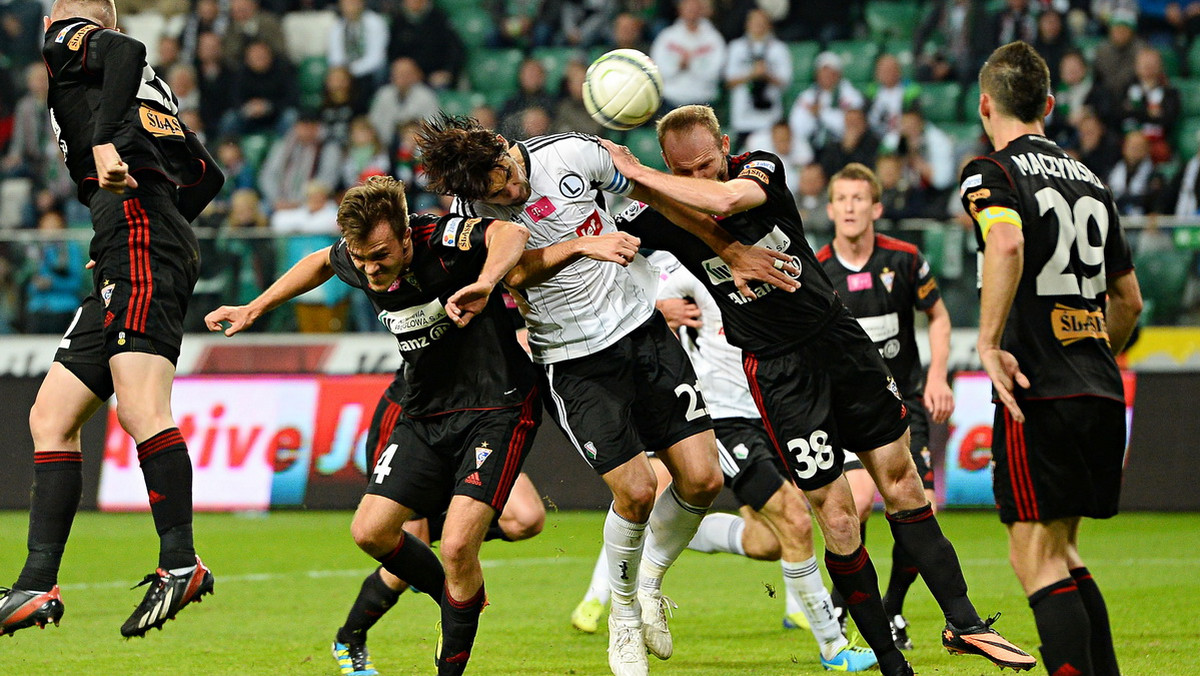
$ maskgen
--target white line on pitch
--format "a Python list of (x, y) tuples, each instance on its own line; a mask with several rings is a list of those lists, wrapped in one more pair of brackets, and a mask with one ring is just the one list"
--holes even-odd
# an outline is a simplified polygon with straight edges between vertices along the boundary
[[(364, 576), (369, 572), (371, 568), (358, 568), (356, 569), (299, 571), (291, 573), (255, 573), (236, 575), (217, 575), (216, 580), (221, 583), (263, 582), (301, 577), (312, 579), (319, 579)], [(583, 557), (560, 556), (556, 557), (493, 559), (482, 561), (482, 568), (518, 567), (581, 562), (594, 560)], [(63, 591), (127, 588), (131, 586), (130, 581), (111, 581), (94, 583), (73, 583), (60, 585)]]

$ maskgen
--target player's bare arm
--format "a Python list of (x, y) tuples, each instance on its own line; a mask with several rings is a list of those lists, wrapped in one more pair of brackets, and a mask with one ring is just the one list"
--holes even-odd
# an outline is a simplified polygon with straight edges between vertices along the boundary
[(1007, 222), (999, 222), (992, 225), (986, 237), (980, 298), (980, 323), (977, 349), (982, 365), (992, 381), (1000, 400), (1018, 422), (1024, 422), (1024, 416), (1015, 399), (1014, 386), (1029, 388), (1029, 382), (1012, 354), (999, 348), (1007, 317), (1012, 306), (1022, 272), (1024, 239), (1018, 225)]
[(677, 201), (684, 205), (708, 214), (725, 217), (760, 206), (768, 199), (762, 187), (753, 181), (734, 178), (727, 181), (720, 181), (663, 173), (642, 165), (627, 147), (618, 145), (608, 140), (601, 140), (601, 144), (608, 150), (618, 171), (632, 181)]
[(485, 245), (488, 251), (483, 267), (477, 280), (454, 293), (445, 304), (446, 315), (460, 328), (466, 326), (473, 317), (484, 309), (495, 286), (520, 260), (530, 233), (524, 226), (508, 221), (494, 221), (488, 228), (485, 234)]
[(547, 247), (527, 250), (521, 255), (520, 260), (505, 277), (505, 283), (512, 288), (521, 289), (538, 285), (550, 279), (561, 270), (582, 257), (627, 266), (634, 260), (640, 243), (640, 239), (622, 231), (593, 236), (584, 236), (556, 243)]
[[(331, 247), (327, 247), (304, 257), (259, 296), (246, 305), (240, 306), (222, 306), (206, 315), (205, 322), (210, 331), (223, 331), (226, 336), (232, 336), (248, 328), (265, 313), (302, 294), (319, 286), (331, 278), (334, 273), (330, 260)], [(221, 325), (227, 322), (228, 328)]]
[(943, 301), (939, 299), (926, 313), (929, 320), (928, 331), (931, 357), (924, 390), (924, 403), (933, 421), (942, 424), (948, 420), (954, 409), (954, 399), (953, 392), (948, 382), (948, 363), (951, 329), (950, 315)]
[(1115, 356), (1123, 351), (1136, 325), (1143, 307), (1143, 301), (1136, 274), (1130, 270), (1108, 281), (1106, 319), (1111, 349)]

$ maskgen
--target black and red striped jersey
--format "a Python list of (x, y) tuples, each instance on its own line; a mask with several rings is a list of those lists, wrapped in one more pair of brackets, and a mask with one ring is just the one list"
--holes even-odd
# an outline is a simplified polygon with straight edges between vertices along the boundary
[(1002, 348), (1014, 354), (1032, 386), (1028, 390), (1017, 389), (1018, 398), (1037, 399), (1092, 395), (1124, 400), (1122, 381), (1109, 342), (1105, 318), (1107, 280), (1132, 270), (1132, 259), (1111, 192), (1095, 174), (1044, 136), (1029, 134), (1016, 139), (1001, 150), (973, 160), (963, 169), (960, 188), (962, 203), (975, 222), (976, 239), (982, 261), (987, 229), (992, 219), (1003, 219), (1007, 209), (1019, 214), (1024, 240), (1024, 267), (1002, 339)]
[(876, 233), (871, 255), (861, 268), (853, 268), (838, 256), (830, 244), (817, 251), (817, 257), (833, 284), (840, 298), (875, 344), (905, 397), (923, 396), (924, 380), (914, 329), (914, 310), (927, 311), (936, 304), (940, 294), (929, 264), (915, 245)]
[(371, 290), (363, 273), (355, 267), (343, 239), (330, 249), (330, 261), (337, 276), (349, 285), (362, 289), (371, 301), (378, 319), (396, 338), (404, 361), (407, 390), (400, 404), (409, 417), (423, 417), (451, 411), (514, 407), (522, 405), (534, 382), (533, 364), (517, 341), (511, 319), (499, 289), (493, 292), (485, 309), (464, 328), (458, 328), (447, 315), (443, 305), (454, 292), (477, 280), (486, 259), (485, 233), (492, 219), (415, 215), (410, 218), (414, 254), (409, 268), (384, 293)]
[(187, 138), (190, 131), (178, 120), (178, 102), (170, 88), (146, 62), (146, 47), (136, 39), (83, 18), (71, 18), (54, 22), (46, 32), (42, 53), (49, 75), (48, 104), (51, 124), (73, 181), (77, 183), (80, 200), (86, 204), (98, 185), (92, 146), (112, 143), (133, 174), (142, 171), (155, 171), (179, 187), (200, 182), (206, 165), (192, 153)]

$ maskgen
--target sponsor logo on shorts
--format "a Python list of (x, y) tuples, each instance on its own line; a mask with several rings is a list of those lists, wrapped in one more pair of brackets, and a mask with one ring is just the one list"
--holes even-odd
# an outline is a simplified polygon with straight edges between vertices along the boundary
[(598, 452), (593, 442), (588, 441), (583, 444), (585, 452), (590, 459), (594, 460), (597, 458)]
[(482, 484), (478, 470), (477, 472), (473, 472), (464, 479), (464, 483), (479, 487), (483, 485)]
[(116, 284), (106, 280), (105, 285), (101, 290), (100, 294), (106, 308), (110, 305)]
[(488, 442), (484, 441), (480, 446), (475, 448), (475, 458), (477, 469), (481, 467), (484, 462), (491, 455), (492, 451), (488, 446)]
[(114, 319), (115, 321), (115, 315), (110, 311), (106, 311), (104, 322), (104, 327), (107, 328), (111, 324)]
[(900, 344), (898, 340), (893, 338), (886, 342), (880, 352), (883, 357), (887, 359), (893, 359), (900, 353)]
[(1065, 346), (1086, 339), (1097, 339), (1108, 343), (1109, 339), (1105, 319), (1100, 309), (1090, 311), (1083, 309), (1072, 308), (1061, 304), (1056, 304), (1055, 308), (1051, 313), (1052, 327), (1055, 337)]
[(881, 272), (879, 276), (888, 293), (891, 293), (893, 289), (895, 277), (895, 272), (886, 267)]
[(893, 377), (888, 376), (887, 389), (899, 400), (904, 401), (900, 393), (896, 382)]
[(736, 459), (745, 460), (749, 454), (749, 450), (745, 443), (740, 443), (732, 449), (732, 453)]
[(126, 333), (122, 330), (118, 335), (118, 339), (117, 344), (122, 346), (126, 344)]

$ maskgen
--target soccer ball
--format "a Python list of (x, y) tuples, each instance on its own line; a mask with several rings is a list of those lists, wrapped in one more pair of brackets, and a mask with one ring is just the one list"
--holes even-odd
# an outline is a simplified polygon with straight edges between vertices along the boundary
[(628, 130), (638, 126), (651, 119), (661, 106), (663, 82), (656, 64), (642, 52), (632, 49), (618, 49), (606, 53), (591, 64), (587, 71), (583, 87), (583, 99), (586, 110), (592, 118), (605, 127), (615, 130)]

